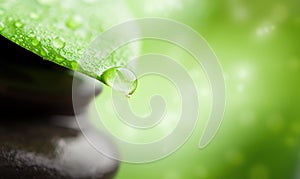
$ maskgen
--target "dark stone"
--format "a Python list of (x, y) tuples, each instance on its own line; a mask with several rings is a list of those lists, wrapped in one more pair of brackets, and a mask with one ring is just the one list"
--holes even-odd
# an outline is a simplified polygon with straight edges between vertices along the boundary
[[(0, 178), (112, 178), (116, 172), (118, 167), (118, 162), (108, 158), (96, 151), (87, 141), (76, 126), (72, 101), (72, 80), (76, 80), (75, 86), (76, 90), (76, 110), (81, 109), (76, 113), (84, 113), (90, 101), (93, 97), (101, 92), (101, 88), (97, 85), (96, 89), (91, 85), (92, 79), (85, 76), (73, 78), (73, 75), (71, 71), (43, 59), (0, 36), (0, 105), (1, 109), (0, 138)], [(108, 139), (100, 135), (99, 141), (110, 150), (115, 152), (115, 148), (109, 144)], [(95, 132), (90, 123), (88, 130)], [(88, 118), (85, 122), (89, 123)]]
[(85, 139), (79, 130), (76, 129), (76, 124), (75, 119), (60, 117), (46, 120), (30, 120), (30, 122), (23, 121), (7, 121), (3, 123), (0, 128), (0, 178), (102, 178), (100, 179), (112, 178), (118, 167), (118, 162), (108, 158), (96, 151)]

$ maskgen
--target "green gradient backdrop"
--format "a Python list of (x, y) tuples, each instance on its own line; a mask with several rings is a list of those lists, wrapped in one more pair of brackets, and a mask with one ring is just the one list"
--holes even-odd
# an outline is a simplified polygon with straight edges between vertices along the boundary
[[(187, 24), (199, 32), (209, 43), (218, 57), (223, 68), (227, 87), (227, 106), (223, 123), (217, 135), (211, 144), (201, 151), (197, 147), (209, 110), (210, 98), (206, 79), (201, 69), (194, 68), (193, 62), (188, 60), (188, 55), (162, 42), (143, 42), (143, 53), (150, 52), (156, 52), (169, 55), (177, 59), (184, 65), (199, 84), (200, 100), (202, 105), (199, 123), (191, 138), (185, 145), (172, 155), (159, 161), (147, 164), (130, 164), (122, 163), (116, 179), (151, 179), (155, 178), (168, 179), (196, 179), (200, 178), (219, 179), (239, 179), (243, 178), (258, 179), (281, 179), (300, 178), (300, 84), (300, 0), (269, 0), (259, 1), (227, 0), (223, 1), (193, 0), (159, 0), (148, 1), (128, 0), (130, 7), (138, 17), (154, 16), (171, 18)], [(144, 102), (137, 98), (143, 98), (145, 91), (145, 86), (153, 86), (153, 81), (144, 80), (140, 84), (140, 88), (133, 97), (133, 109), (138, 110), (139, 106), (143, 106)], [(104, 88), (104, 93), (96, 100), (100, 105), (104, 105), (105, 101), (109, 99), (109, 89)], [(109, 114), (103, 113), (103, 118), (112, 118)]]

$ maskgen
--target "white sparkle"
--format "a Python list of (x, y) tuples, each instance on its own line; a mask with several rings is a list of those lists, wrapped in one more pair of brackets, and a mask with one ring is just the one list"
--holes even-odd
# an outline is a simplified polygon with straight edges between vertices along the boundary
[(259, 36), (264, 36), (268, 35), (273, 31), (275, 30), (275, 26), (273, 25), (261, 25), (263, 26), (259, 26), (256, 30), (256, 35)]
[(249, 73), (248, 70), (244, 69), (240, 69), (238, 73), (239, 78), (242, 79), (246, 79), (247, 78)]

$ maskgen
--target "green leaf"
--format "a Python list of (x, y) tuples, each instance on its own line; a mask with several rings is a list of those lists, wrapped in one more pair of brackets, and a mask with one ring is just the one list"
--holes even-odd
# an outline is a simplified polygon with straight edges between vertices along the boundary
[[(62, 1), (56, 0), (0, 0), (0, 34), (19, 45), (44, 58), (65, 67), (74, 70), (78, 70), (90, 76), (97, 78), (99, 71), (103, 71), (112, 67), (125, 65), (131, 52), (129, 48), (123, 48), (117, 51), (103, 62), (103, 60), (93, 60), (92, 68), (87, 68), (83, 69), (79, 68), (81, 57), (91, 42), (100, 34), (111, 26), (124, 21), (131, 17), (131, 16), (123, 2), (119, 0), (77, 0), (66, 0)], [(124, 53), (124, 50), (130, 52)]]

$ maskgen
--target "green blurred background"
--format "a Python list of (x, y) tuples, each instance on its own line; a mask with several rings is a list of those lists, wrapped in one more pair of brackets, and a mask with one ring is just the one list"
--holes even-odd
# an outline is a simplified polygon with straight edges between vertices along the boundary
[[(300, 178), (300, 78), (300, 0), (254, 0), (250, 1), (240, 0), (217, 0), (213, 1), (203, 0), (154, 0), (150, 1), (126, 0), (135, 17), (162, 17), (174, 19), (191, 27), (204, 37), (215, 52), (223, 69), (227, 90), (227, 100), (225, 116), (220, 129), (214, 139), (206, 148), (201, 150), (197, 148), (201, 134), (210, 111), (211, 97), (208, 83), (203, 71), (188, 54), (179, 48), (163, 42), (147, 40), (142, 43), (142, 53), (157, 53), (171, 56), (184, 66), (197, 84), (199, 95), (200, 107), (199, 121), (195, 131), (186, 144), (170, 156), (155, 162), (144, 164), (137, 164), (121, 163), (116, 179), (151, 179), (155, 178), (164, 179), (198, 179), (202, 178), (215, 179), (239, 179), (243, 178), (256, 179), (295, 179)], [(113, 115), (110, 90), (104, 86), (104, 92), (97, 99), (100, 114), (114, 133), (133, 141), (146, 141), (167, 134), (177, 123), (173, 123), (169, 126), (163, 126), (146, 134), (141, 134), (137, 131), (132, 131), (118, 123), (117, 117)], [(138, 89), (130, 101), (133, 111), (140, 115), (149, 113), (148, 100), (153, 93), (165, 94), (167, 100), (172, 100), (172, 86), (160, 79), (149, 78), (141, 79)], [(168, 108), (176, 118), (179, 106), (175, 103)]]

